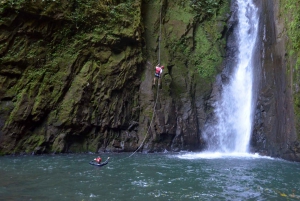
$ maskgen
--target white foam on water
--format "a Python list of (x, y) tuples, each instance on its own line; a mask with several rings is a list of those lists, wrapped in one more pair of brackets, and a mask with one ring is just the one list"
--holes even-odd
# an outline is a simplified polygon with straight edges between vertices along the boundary
[(261, 159), (261, 158), (274, 160), (275, 159), (267, 156), (262, 156), (256, 153), (252, 154), (251, 153), (237, 152), (223, 153), (225, 152), (202, 152), (200, 153), (189, 153), (176, 156), (181, 159), (191, 159), (189, 160), (198, 159), (212, 159), (229, 158), (233, 158), (256, 159)]

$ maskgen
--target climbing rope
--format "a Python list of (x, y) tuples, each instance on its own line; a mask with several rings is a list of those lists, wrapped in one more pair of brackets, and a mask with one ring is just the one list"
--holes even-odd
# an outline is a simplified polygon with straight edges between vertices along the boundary
[[(147, 132), (144, 139), (139, 147), (129, 156), (119, 160), (123, 160), (129, 158), (134, 155), (137, 151), (139, 151), (142, 146), (143, 146), (145, 141), (147, 138), (148, 134), (153, 122), (154, 118), (154, 117), (156, 114), (156, 109), (154, 108), (156, 108), (159, 92), (158, 94), (159, 90), (159, 86), (157, 84), (157, 90), (155, 103), (153, 109), (154, 112), (153, 113), (152, 118), (150, 122), (150, 124), (147, 130)], [(162, 6), (161, 4), (160, 15), (160, 22), (159, 33), (158, 50), (158, 64), (160, 64), (161, 45), (160, 42), (161, 44), (161, 35), (162, 19)], [(159, 80), (158, 81), (159, 83)]]
[(156, 110), (155, 109), (157, 104), (158, 96), (158, 86), (157, 88), (157, 92), (156, 99), (153, 110), (154, 112), (152, 116), (152, 118), (149, 126), (145, 137), (141, 144), (136, 151), (132, 153), (129, 157), (130, 157), (136, 153), (143, 145), (147, 137), (153, 121), (154, 117), (156, 113)]
[(161, 34), (162, 20), (162, 6), (161, 4), (160, 15), (160, 20), (159, 35), (159, 40), (158, 49), (159, 47), (158, 52), (158, 64), (160, 64), (160, 63), (161, 59), (160, 61), (161, 50), (161, 46), (160, 48), (161, 42)]
[(157, 87), (157, 91), (155, 103), (153, 108), (154, 114), (153, 112), (152, 118), (150, 122), (150, 124), (147, 130), (147, 132), (144, 139), (139, 147), (130, 155), (129, 156), (119, 160), (118, 161), (124, 160), (131, 157), (132, 156), (142, 147), (148, 135), (150, 129), (152, 125), (152, 123), (154, 119), (155, 113), (156, 115), (156, 111), (155, 109), (157, 104), (158, 96), (159, 87)]
[[(157, 91), (155, 103), (153, 109), (154, 112), (153, 113), (151, 121), (146, 134), (144, 139), (141, 144), (136, 151), (132, 153), (128, 158), (134, 155), (143, 145), (147, 137), (153, 121), (154, 117), (156, 113), (156, 109), (155, 109), (157, 104), (159, 88), (159, 85), (157, 87)], [(159, 33), (158, 50), (158, 64), (160, 64), (161, 45), (161, 35), (162, 19), (162, 6), (161, 4), (160, 15), (160, 22)], [(158, 82), (159, 83), (159, 79)]]

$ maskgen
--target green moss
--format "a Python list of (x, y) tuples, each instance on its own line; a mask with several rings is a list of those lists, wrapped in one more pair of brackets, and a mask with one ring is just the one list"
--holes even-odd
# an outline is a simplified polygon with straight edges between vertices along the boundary
[(18, 120), (20, 119), (18, 119), (19, 113), (18, 115), (19, 110), (22, 105), (22, 104), (26, 98), (25, 97), (26, 94), (24, 89), (23, 91), (19, 92), (15, 97), (13, 101), (14, 101), (14, 105), (15, 105), (14, 109), (13, 109), (5, 123), (5, 127), (12, 123), (13, 121)]
[[(220, 72), (220, 67), (223, 59), (221, 50), (226, 44), (226, 40), (222, 37), (221, 33), (226, 25), (224, 21), (220, 21), (219, 19), (224, 19), (224, 16), (229, 10), (230, 1), (218, 1), (190, 1), (190, 4), (194, 10), (194, 16), (190, 14), (192, 13), (186, 14), (191, 11), (183, 11), (177, 17), (173, 16), (176, 20), (186, 16), (189, 20), (184, 20), (185, 23), (195, 21), (200, 16), (207, 19), (197, 26), (196, 25), (193, 34), (189, 33), (186, 34), (178, 40), (178, 37), (172, 27), (166, 28), (172, 33), (168, 39), (168, 45), (170, 48), (173, 60), (182, 62), (174, 62), (178, 65), (184, 61), (190, 66), (195, 66), (199, 74), (206, 83), (210, 83), (214, 78), (216, 74)], [(187, 90), (180, 87), (176, 87), (176, 91)], [(183, 34), (180, 27), (176, 29), (176, 33), (179, 32)], [(185, 69), (182, 65), (181, 69)], [(189, 71), (193, 73), (193, 70)]]
[(38, 147), (41, 146), (45, 141), (45, 137), (42, 135), (32, 133), (28, 133), (25, 135), (29, 138), (24, 138), (18, 141), (16, 147), (15, 145), (13, 153), (19, 153), (25, 151), (25, 153), (29, 154), (33, 152), (37, 146)]
[(217, 14), (218, 10), (222, 7), (224, 0), (207, 0), (203, 1), (195, 0), (190, 0), (190, 4), (191, 6), (194, 10), (197, 15), (200, 19), (201, 20), (206, 19), (212, 16)]
[(149, 109), (145, 109), (143, 112), (142, 116), (145, 116), (151, 119), (152, 118), (154, 113), (153, 108), (147, 108)]
[(294, 93), (294, 108), (296, 119), (296, 126), (298, 137), (299, 140), (300, 138), (300, 131), (299, 133), (300, 129), (300, 93), (298, 92), (299, 93)]
[(287, 48), (288, 56), (289, 57), (288, 61), (292, 61), (287, 65), (287, 71), (290, 75), (291, 71), (293, 74), (292, 80), (290, 81), (293, 85), (294, 109), (296, 124), (296, 130), (299, 140), (300, 138), (300, 93), (298, 89), (300, 85), (299, 81), (300, 79), (300, 68), (299, 70), (300, 62), (300, 26), (299, 28), (300, 20), (300, 6), (299, 2), (295, 2), (294, 0), (280, 0), (281, 15), (285, 21), (286, 30), (289, 37)]
[[(197, 68), (199, 72), (201, 77), (205, 79), (210, 80), (214, 78), (216, 74), (220, 72), (219, 70), (223, 59), (222, 56), (222, 52), (220, 51), (220, 47), (225, 46), (226, 42), (224, 38), (222, 39), (220, 27), (220, 23), (224, 24), (221, 27), (225, 26), (224, 22), (220, 22), (217, 17), (213, 17), (208, 21), (206, 21), (203, 25), (198, 27), (196, 31), (195, 38), (196, 47), (194, 52), (194, 56), (191, 61)], [(221, 11), (220, 15), (224, 15), (224, 13), (229, 12), (225, 8), (229, 9), (226, 3), (223, 7), (224, 7)]]
[[(172, 8), (174, 9), (168, 10), (169, 14), (169, 17), (174, 20), (182, 21), (184, 24), (188, 24), (193, 21), (194, 15), (188, 10), (184, 9), (180, 6), (175, 6), (177, 7)], [(182, 7), (189, 8), (188, 6), (184, 6)], [(185, 2), (186, 5), (189, 2)]]
[(42, 135), (31, 135), (23, 144), (22, 142), (23, 147), (25, 144), (26, 150), (26, 152), (30, 152), (29, 153), (33, 151), (36, 147), (40, 146), (45, 141), (45, 137)]
[[(70, 127), (81, 121), (95, 121), (101, 115), (109, 115), (107, 124), (111, 124), (114, 120), (122, 111), (122, 100), (128, 91), (134, 93), (138, 87), (138, 83), (133, 83), (133, 80), (137, 74), (137, 67), (142, 61), (140, 53), (140, 41), (136, 40), (142, 35), (140, 1), (130, 0), (119, 1), (115, 0), (105, 0), (101, 1), (87, 0), (56, 1), (50, 0), (38, 1), (16, 0), (2, 0), (0, 4), (0, 25), (3, 29), (0, 34), (0, 62), (1, 70), (7, 71), (11, 75), (1, 77), (0, 84), (7, 85), (7, 89), (3, 89), (4, 97), (13, 98), (14, 109), (11, 108), (12, 112), (7, 112), (6, 127), (20, 126), (26, 130), (37, 122), (46, 124)], [(18, 141), (32, 145), (27, 151), (31, 151), (33, 147), (40, 144), (34, 133), (26, 135), (17, 132)], [(52, 151), (64, 151), (64, 139), (61, 135), (54, 144)], [(129, 101), (126, 107), (130, 110), (130, 104), (139, 106), (138, 97)], [(120, 121), (122, 123), (129, 118), (130, 112), (126, 113)], [(15, 151), (26, 150), (21, 145)], [(120, 90), (117, 96), (113, 90)], [(96, 109), (100, 115), (91, 111)], [(21, 19), (25, 14), (26, 19)], [(129, 73), (127, 69), (132, 69)], [(130, 88), (133, 84), (135, 88)]]
[(4, 57), (1, 58), (1, 63), (7, 63), (19, 61), (21, 59), (25, 57), (26, 53), (25, 54), (27, 47), (27, 40), (23, 40), (23, 38), (21, 37), (16, 37), (14, 40), (14, 44), (13, 42), (12, 46), (7, 52)]

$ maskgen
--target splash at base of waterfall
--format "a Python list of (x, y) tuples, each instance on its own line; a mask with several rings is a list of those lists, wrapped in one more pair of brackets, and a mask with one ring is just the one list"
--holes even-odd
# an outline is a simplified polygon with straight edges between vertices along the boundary
[(234, 152), (230, 153), (216, 152), (203, 152), (199, 153), (186, 153), (178, 156), (178, 158), (183, 159), (208, 159), (227, 158), (242, 158), (255, 159), (259, 158), (272, 159), (273, 161), (273, 158), (266, 156), (262, 156), (256, 153), (252, 154), (248, 153), (244, 153)]
[(255, 50), (256, 39), (258, 34), (258, 10), (252, 0), (233, 0), (235, 10), (233, 15), (238, 23), (233, 35), (234, 39), (234, 45), (236, 43), (234, 63), (231, 59), (227, 63), (231, 73), (226, 74), (229, 78), (229, 82), (224, 83), (220, 88), (222, 89), (219, 99), (212, 105), (214, 108), (214, 116), (205, 127), (203, 134), (203, 138), (206, 142), (207, 146), (207, 151), (216, 152), (224, 152), (223, 155), (239, 153), (249, 153), (249, 145), (252, 129), (252, 125), (255, 100), (253, 100), (253, 69), (255, 68), (253, 60), (253, 53)]

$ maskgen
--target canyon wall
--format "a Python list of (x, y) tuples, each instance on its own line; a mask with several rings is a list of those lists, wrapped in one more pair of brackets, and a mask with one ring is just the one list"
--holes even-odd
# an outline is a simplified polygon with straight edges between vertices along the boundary
[(293, 72), (296, 67), (294, 62), (287, 62), (292, 59), (292, 55), (288, 55), (289, 48), (288, 43), (291, 42), (289, 36), (290, 33), (286, 27), (287, 18), (293, 20), (287, 13), (284, 14), (284, 7), (287, 2), (276, 0), (268, 0), (264, 1), (256, 1), (261, 9), (260, 22), (260, 37), (257, 46), (257, 53), (256, 60), (257, 64), (256, 75), (257, 79), (255, 80), (257, 87), (257, 101), (255, 115), (254, 119), (255, 121), (254, 129), (251, 143), (253, 147), (253, 151), (274, 157), (278, 157), (290, 160), (300, 160), (299, 134), (299, 130), (296, 130), (296, 126), (299, 122), (295, 115), (295, 107), (293, 97), (295, 93), (293, 85), (298, 85), (299, 80), (293, 80)]
[[(103, 1), (84, 0), (60, 1), (24, 1), (2, 0), (0, 8), (0, 87), (0, 154), (25, 153), (53, 153), (70, 152), (133, 151), (140, 147), (139, 151), (148, 152), (170, 150), (201, 150), (201, 127), (210, 111), (206, 104), (216, 75), (222, 68), (227, 29), (226, 21), (229, 16), (229, 1), (200, 2), (190, 1), (107, 0)], [(152, 86), (155, 66), (160, 55), (162, 64), (166, 67), (163, 73), (161, 89)], [(158, 51), (159, 35), (161, 35), (160, 51)]]
[[(234, 44), (226, 43), (236, 25), (231, 21), (230, 0), (203, 1), (159, 0), (107, 0), (103, 1), (83, 0), (46, 1), (2, 0), (0, 7), (0, 154), (94, 152), (111, 151), (118, 152), (138, 150), (144, 152), (179, 151), (183, 150), (196, 151), (203, 150), (206, 145), (201, 135), (205, 124), (213, 114), (212, 103), (218, 98), (220, 83), (228, 79), (220, 74), (224, 68), (224, 59), (233, 56)], [(297, 24), (300, 18), (297, 6), (292, 0), (256, 0), (260, 13), (260, 38), (257, 44), (255, 62), (257, 66), (255, 80), (256, 98), (253, 134), (251, 140), (251, 151), (267, 155), (299, 161), (300, 146), (299, 61), (299, 41)], [(165, 66), (160, 85), (153, 85), (154, 69), (158, 62)]]

